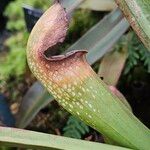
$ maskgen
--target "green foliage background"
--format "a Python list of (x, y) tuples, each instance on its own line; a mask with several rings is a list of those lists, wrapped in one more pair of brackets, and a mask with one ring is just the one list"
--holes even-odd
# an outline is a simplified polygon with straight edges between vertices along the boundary
[(15, 30), (19, 31), (24, 30), (26, 30), (25, 22), (24, 20), (24, 16), (22, 8), (23, 4), (25, 4), (33, 7), (36, 8), (42, 9), (43, 11), (45, 10), (51, 5), (52, 1), (52, 0), (25, 0), (26, 1), (22, 0), (16, 0), (12, 2), (7, 6), (7, 7), (4, 13), (4, 15), (8, 17), (9, 21), (7, 24), (7, 29), (12, 30), (10, 31)]

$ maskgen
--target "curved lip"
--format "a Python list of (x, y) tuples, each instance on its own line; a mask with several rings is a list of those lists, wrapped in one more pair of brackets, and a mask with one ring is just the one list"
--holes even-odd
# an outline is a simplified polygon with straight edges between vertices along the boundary
[(61, 55), (56, 55), (48, 57), (46, 55), (45, 56), (43, 52), (43, 55), (46, 60), (53, 61), (58, 61), (66, 59), (78, 53), (80, 53), (84, 54), (88, 53), (87, 50), (74, 50), (72, 51), (71, 51)]

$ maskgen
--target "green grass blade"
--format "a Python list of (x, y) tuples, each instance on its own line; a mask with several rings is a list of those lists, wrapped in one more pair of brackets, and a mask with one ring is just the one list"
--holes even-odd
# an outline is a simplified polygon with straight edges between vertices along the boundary
[(92, 64), (99, 60), (103, 55), (112, 50), (113, 47), (123, 34), (128, 28), (129, 27), (127, 21), (124, 19), (122, 19), (109, 33), (104, 36), (102, 40), (95, 45), (92, 49), (90, 49), (89, 53), (87, 55), (87, 59), (90, 64)]
[(114, 45), (128, 28), (129, 26), (128, 22), (123, 18), (122, 14), (119, 9), (116, 9), (106, 16), (98, 23), (94, 26), (86, 33), (76, 42), (70, 47), (69, 48), (67, 51), (69, 51), (77, 49), (85, 49), (89, 51), (89, 52), (87, 55), (87, 59), (90, 64), (92, 64), (96, 62), (99, 59), (107, 52), (111, 50)]
[(28, 91), (24, 97), (21, 103), (19, 110), (17, 119), (17, 123), (16, 126), (20, 128), (23, 128), (27, 126), (34, 117), (39, 111), (41, 109), (47, 105), (47, 104), (53, 100), (54, 100), (53, 96), (50, 95), (47, 91), (39, 82), (35, 82)]
[(18, 129), (12, 128), (0, 127), (0, 145), (3, 146), (10, 146), (14, 147), (31, 148), (41, 149), (45, 149), (68, 150), (92, 150), (90, 149), (99, 150), (128, 150), (130, 149), (114, 146), (108, 145), (100, 143), (90, 142), (88, 141), (78, 140), (70, 138), (53, 135), (47, 134), (31, 131)]

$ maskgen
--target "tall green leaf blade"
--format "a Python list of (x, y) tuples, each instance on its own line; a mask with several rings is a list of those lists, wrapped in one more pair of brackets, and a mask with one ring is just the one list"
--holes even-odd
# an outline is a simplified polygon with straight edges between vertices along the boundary
[(85, 49), (89, 51), (87, 55), (87, 59), (90, 64), (92, 64), (96, 62), (99, 59), (107, 52), (111, 50), (114, 45), (128, 28), (129, 26), (128, 22), (123, 18), (122, 14), (119, 9), (117, 9), (108, 14), (107, 16), (94, 26), (86, 33), (76, 42), (70, 47), (69, 48), (67, 51), (70, 51), (76, 49)]
[(54, 100), (53, 96), (50, 95), (47, 91), (39, 82), (35, 82), (28, 91), (24, 97), (20, 106), (18, 114), (17, 122), (16, 126), (20, 128), (23, 128), (27, 126), (34, 117), (39, 111), (41, 109), (47, 105), (47, 104), (53, 100)]
[(107, 35), (102, 38), (104, 39), (100, 39), (102, 40), (96, 44), (92, 49), (90, 49), (89, 53), (87, 55), (87, 59), (90, 64), (92, 64), (96, 62), (98, 60), (107, 52), (111, 51), (113, 47), (119, 39), (128, 28), (129, 27), (128, 24), (125, 19), (123, 19), (109, 32), (111, 33), (105, 34)]
[(131, 0), (133, 1), (125, 0), (116, 0), (117, 3), (120, 8), (123, 12), (130, 23), (134, 30), (140, 38), (141, 40), (148, 49), (149, 51), (150, 49), (150, 0)]
[(104, 144), (80, 140), (64, 137), (53, 135), (36, 132), (32, 131), (24, 130), (19, 129), (11, 128), (0, 127), (0, 145), (2, 146), (6, 145), (7, 146), (19, 147), (28, 148), (44, 149), (48, 149), (63, 150), (92, 150), (90, 149), (99, 150), (128, 150), (130, 149), (114, 146)]
[(83, 49), (90, 50), (93, 46), (94, 48), (95, 43), (100, 42), (101, 38), (102, 40), (104, 36), (110, 32), (113, 28), (115, 26), (121, 21), (123, 17), (121, 11), (118, 9), (117, 9), (113, 11), (107, 15), (95, 25), (89, 30), (78, 40), (73, 45), (69, 47), (67, 51), (70, 51), (74, 49)]

